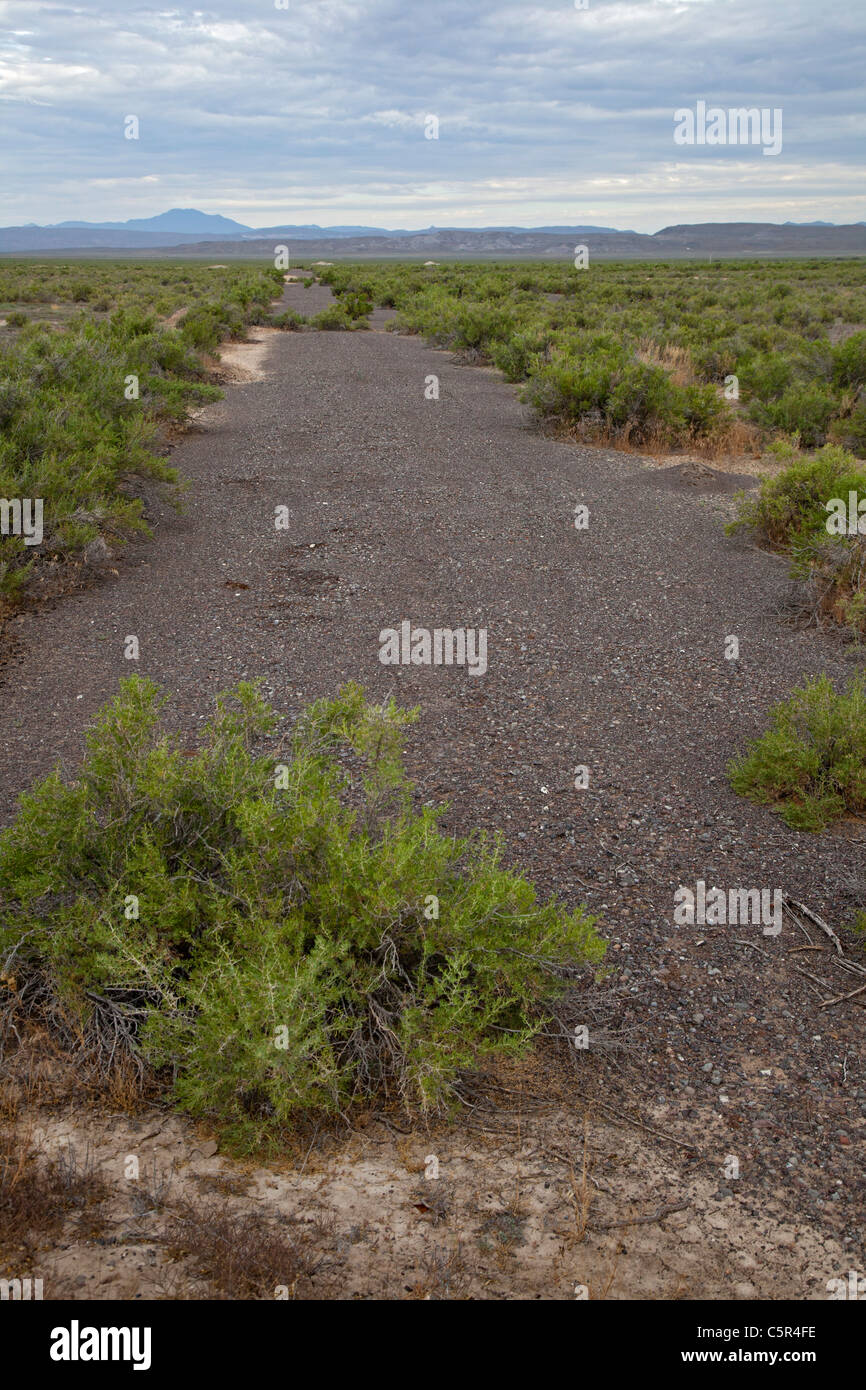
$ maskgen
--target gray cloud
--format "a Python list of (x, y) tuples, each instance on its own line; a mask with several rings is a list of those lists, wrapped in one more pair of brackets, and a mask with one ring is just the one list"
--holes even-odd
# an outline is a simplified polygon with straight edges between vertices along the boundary
[[(866, 20), (857, 0), (817, 12), (803, 0), (670, 0), (590, 1), (588, 10), (576, 10), (572, 0), (530, 4), (489, 0), (291, 0), (287, 11), (270, 0), (215, 0), (204, 8), (0, 1), (0, 121), (3, 127), (4, 222), (143, 217), (176, 205), (219, 211), (256, 226), (284, 221), (415, 226), (589, 221), (652, 230), (668, 222), (718, 219), (855, 221), (866, 218), (863, 175)], [(781, 155), (766, 159), (756, 147), (675, 146), (673, 112), (702, 100), (712, 105), (782, 108), (784, 137)], [(140, 120), (140, 140), (124, 140), (123, 119), (133, 113)], [(424, 139), (424, 119), (439, 117), (439, 140)]]

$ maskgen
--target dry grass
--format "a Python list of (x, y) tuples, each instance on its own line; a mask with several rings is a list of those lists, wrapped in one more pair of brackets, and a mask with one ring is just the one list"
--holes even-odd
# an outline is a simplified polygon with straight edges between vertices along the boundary
[(442, 1247), (433, 1247), (422, 1262), (417, 1279), (408, 1289), (409, 1297), (414, 1300), (457, 1300), (469, 1296), (467, 1291), (470, 1280), (465, 1264), (462, 1247), (459, 1242), (449, 1251)]
[(666, 371), (675, 385), (682, 387), (696, 383), (698, 379), (688, 349), (674, 345), (661, 345), (650, 339), (644, 338), (639, 341), (635, 354), (638, 361), (648, 365), (661, 367)]
[[(648, 429), (645, 424), (640, 427), (639, 438), (633, 441), (635, 427), (631, 425), (618, 429), (586, 422), (546, 422), (545, 431), (593, 447), (611, 449), (620, 452), (645, 456), (681, 456), (685, 453), (697, 459), (735, 461), (740, 471), (751, 472), (751, 461), (762, 454), (760, 434), (756, 427), (743, 418), (734, 415), (721, 418), (711, 434), (694, 437), (684, 442), (671, 445), (668, 428), (661, 426)], [(780, 470), (774, 467), (760, 471), (775, 472)]]
[(53, 1035), (45, 1023), (22, 1012), (7, 1017), (5, 1045), (0, 1052), (2, 1075), (0, 1082), (0, 1117), (12, 1118), (19, 1111), (73, 1102), (79, 1105), (107, 1102), (111, 1109), (134, 1115), (146, 1107), (160, 1093), (156, 1079), (148, 1076), (125, 1055), (118, 1053), (107, 1070), (87, 1065), (87, 1057), (75, 1047), (73, 1039), (67, 1047)]
[(575, 1216), (575, 1230), (574, 1239), (579, 1244), (585, 1237), (593, 1195), (589, 1189), (587, 1156), (588, 1138), (588, 1120), (584, 1120), (583, 1150), (581, 1170), (579, 1177), (575, 1172), (574, 1167), (570, 1166), (570, 1174), (573, 1196)]
[(71, 1213), (78, 1212), (84, 1217), (92, 1217), (97, 1225), (95, 1208), (105, 1199), (107, 1190), (87, 1150), (82, 1156), (69, 1147), (54, 1159), (45, 1159), (34, 1145), (31, 1130), (8, 1124), (0, 1130), (0, 1255), (7, 1261), (14, 1256), (14, 1262), (20, 1265), (22, 1255), (30, 1256), (45, 1238), (57, 1232)]
[(280, 1297), (300, 1299), (324, 1296), (323, 1289), (312, 1292), (312, 1280), (322, 1263), (320, 1248), (326, 1235), (322, 1226), (285, 1221), (278, 1226), (258, 1212), (239, 1211), (224, 1199), (202, 1198), (196, 1201), (183, 1203), (168, 1223), (164, 1240), (174, 1260), (192, 1258), (199, 1274), (210, 1282), (221, 1297), (234, 1300), (274, 1299)]

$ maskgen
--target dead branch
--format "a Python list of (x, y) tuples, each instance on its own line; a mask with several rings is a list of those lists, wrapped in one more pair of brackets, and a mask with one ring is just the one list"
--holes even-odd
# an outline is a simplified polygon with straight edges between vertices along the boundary
[(833, 1006), (866, 992), (866, 983), (851, 992), (823, 1002), (820, 1007), (825, 1008)]
[(662, 1220), (669, 1215), (688, 1207), (688, 1202), (684, 1202), (666, 1204), (659, 1208), (654, 1214), (645, 1216), (626, 1219), (606, 1223), (589, 1225), (589, 1229), (599, 1231), (640, 1224), (651, 1224)]
[(841, 943), (835, 932), (830, 928), (826, 922), (810, 909), (803, 904), (793, 899), (787, 894), (783, 894), (782, 898), (783, 904), (791, 910), (796, 909), (822, 930), (834, 944), (839, 955), (844, 955)]

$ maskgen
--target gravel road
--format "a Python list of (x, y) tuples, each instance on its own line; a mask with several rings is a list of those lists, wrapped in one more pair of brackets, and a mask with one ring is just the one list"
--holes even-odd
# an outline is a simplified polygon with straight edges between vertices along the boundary
[[(410, 764), (422, 799), (449, 800), (448, 828), (502, 828), (510, 857), (549, 893), (596, 910), (611, 944), (611, 1007), (633, 1041), (620, 1072), (603, 1064), (608, 1096), (673, 1136), (738, 1158), (741, 1178), (719, 1184), (732, 1200), (760, 1205), (767, 1195), (844, 1243), (862, 1270), (863, 1148), (866, 1104), (858, 1001), (821, 1009), (828, 992), (796, 966), (844, 993), (857, 985), (825, 952), (790, 953), (807, 938), (788, 922), (779, 937), (763, 936), (760, 927), (675, 927), (672, 902), (678, 885), (783, 889), (838, 925), (851, 916), (843, 875), (864, 852), (862, 826), (819, 837), (791, 832), (773, 815), (736, 798), (725, 781), (725, 762), (765, 727), (768, 708), (810, 673), (846, 678), (854, 668), (850, 653), (827, 637), (786, 627), (777, 613), (789, 587), (783, 563), (722, 532), (732, 502), (709, 481), (647, 468), (638, 456), (581, 447), (541, 434), (511, 388), (492, 370), (460, 365), (416, 339), (376, 332), (282, 334), (271, 339), (263, 379), (232, 387), (175, 449), (172, 461), (190, 482), (183, 516), (151, 498), (154, 540), (134, 544), (99, 583), (16, 622), (16, 654), (2, 671), (4, 766), (1, 813), (8, 822), (17, 795), (59, 758), (73, 768), (87, 721), (133, 668), (172, 692), (172, 720), (193, 734), (216, 692), (243, 677), (259, 677), (278, 709), (288, 715), (352, 677), (372, 695), (422, 707), (410, 741)], [(381, 664), (379, 633), (406, 620), (415, 628), (485, 629), (488, 668)], [(288, 287), (282, 305), (312, 313), (324, 306), (324, 291)], [(140, 660), (124, 660), (124, 638), (139, 636)], [(274, 530), (277, 506), (289, 507), (289, 531)], [(724, 656), (729, 635), (739, 638), (739, 660)], [(589, 508), (588, 529), (573, 525), (578, 505)], [(574, 788), (578, 766), (589, 769), (589, 787)], [(429, 377), (438, 377), (439, 399), (424, 396)]]

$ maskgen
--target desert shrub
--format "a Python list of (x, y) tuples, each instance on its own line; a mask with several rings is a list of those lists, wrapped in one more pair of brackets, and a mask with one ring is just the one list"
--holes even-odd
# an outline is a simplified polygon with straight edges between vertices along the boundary
[(845, 692), (837, 692), (828, 676), (813, 678), (770, 712), (771, 727), (758, 739), (753, 741), (744, 755), (732, 761), (727, 771), (733, 790), (757, 802), (773, 806), (791, 827), (817, 832), (847, 812), (859, 814), (866, 810), (866, 677), (861, 673), (852, 678)]
[(699, 438), (709, 435), (725, 414), (726, 409), (724, 399), (720, 397), (713, 385), (693, 383), (680, 389), (679, 397), (680, 409), (688, 430), (694, 437)]
[(302, 328), (308, 321), (305, 316), (292, 310), (285, 310), (278, 314), (272, 316), (269, 321), (272, 326), (285, 331), (293, 331)]
[(570, 354), (557, 357), (545, 364), (533, 375), (523, 393), (523, 399), (529, 402), (539, 414), (555, 416), (570, 420), (578, 420), (593, 411), (603, 413), (617, 375), (626, 368), (628, 360), (624, 348), (612, 347), (606, 351), (598, 347), (595, 353), (578, 356)]
[(365, 318), (372, 312), (373, 304), (371, 297), (362, 289), (355, 293), (347, 293), (340, 299), (340, 305), (351, 319), (360, 319)]
[[(11, 346), (0, 349), (0, 497), (44, 500), (44, 539), (39, 547), (26, 547), (19, 536), (0, 536), (0, 593), (6, 600), (22, 593), (31, 574), (43, 559), (71, 558), (100, 531), (117, 543), (130, 531), (143, 529), (140, 502), (125, 495), (124, 481), (132, 472), (175, 483), (178, 477), (154, 442), (159, 420), (185, 421), (191, 405), (219, 398), (220, 392), (205, 381), (206, 367), (199, 353), (214, 350), (223, 336), (242, 333), (244, 324), (262, 319), (274, 294), (279, 272), (239, 270), (230, 272), (221, 284), (222, 297), (193, 304), (179, 329), (169, 329), (157, 320), (155, 287), (164, 277), (152, 266), (125, 265), (120, 272), (89, 268), (89, 281), (71, 279), (63, 266), (46, 269), (51, 295), (81, 303), (83, 289), (90, 307), (73, 315), (59, 332), (34, 322), (24, 325)], [(172, 295), (163, 308), (186, 307), (199, 291), (214, 284), (204, 270), (196, 270), (197, 285), (185, 274), (171, 277)], [(94, 318), (91, 309), (101, 302), (106, 285), (115, 285), (117, 308), (109, 317)], [(20, 270), (0, 268), (0, 290), (20, 294)], [(125, 384), (131, 374), (139, 379), (138, 399), (126, 399)]]
[(344, 305), (339, 300), (336, 304), (331, 305), (309, 320), (310, 327), (320, 331), (348, 331), (369, 328), (366, 320), (354, 317)]
[(628, 428), (631, 437), (639, 440), (660, 427), (675, 427), (681, 422), (677, 390), (664, 368), (639, 362), (631, 362), (615, 374), (603, 409), (611, 425), (616, 429)]
[(222, 339), (232, 332), (236, 332), (242, 321), (241, 315), (231, 313), (218, 304), (200, 304), (190, 309), (183, 319), (178, 333), (184, 343), (201, 352), (214, 353)]
[(866, 389), (864, 389), (850, 413), (839, 418), (834, 424), (833, 433), (845, 448), (860, 458), (866, 458)]
[(696, 371), (704, 382), (721, 384), (726, 376), (735, 373), (738, 361), (743, 356), (744, 344), (740, 338), (722, 339), (698, 342), (692, 349), (692, 356)]
[(498, 340), (507, 340), (513, 331), (515, 320), (513, 312), (502, 308), (497, 303), (461, 301), (456, 316), (452, 345), (457, 348), (469, 348), (487, 355), (493, 343)]
[(788, 465), (779, 475), (762, 480), (757, 496), (739, 495), (738, 518), (726, 528), (731, 532), (743, 526), (754, 528), (759, 538), (772, 545), (791, 548), (795, 553), (818, 535), (826, 534), (827, 504), (833, 498), (847, 499), (851, 489), (866, 498), (866, 467), (838, 445), (827, 445), (812, 457), (801, 457), (791, 448), (776, 451), (791, 459)]
[(830, 423), (839, 410), (839, 404), (833, 391), (821, 382), (815, 381), (793, 386), (774, 399), (750, 401), (749, 415), (759, 426), (797, 436), (804, 448), (817, 448), (826, 442)]
[[(828, 445), (813, 457), (801, 457), (792, 446), (775, 445), (774, 450), (790, 460), (783, 473), (763, 481), (756, 497), (740, 494), (738, 518), (726, 528), (731, 532), (742, 526), (752, 527), (761, 539), (791, 554), (791, 576), (804, 585), (801, 614), (819, 626), (827, 620), (858, 639), (866, 635), (866, 545), (860, 532), (848, 533), (849, 493), (853, 492), (857, 499), (866, 498), (866, 469), (858, 459), (837, 445)], [(832, 518), (827, 505), (833, 499), (841, 500), (845, 513), (845, 528), (840, 535), (827, 527)]]
[(517, 333), (511, 338), (495, 342), (491, 349), (491, 360), (509, 382), (522, 381), (538, 369), (545, 359), (550, 342), (550, 334), (543, 330), (535, 333)]
[(393, 704), (369, 705), (354, 684), (310, 707), (297, 723), (286, 754), (254, 753), (254, 745), (274, 734), (274, 715), (249, 683), (222, 697), (197, 752), (159, 730), (163, 701), (152, 681), (126, 679), (88, 735), (86, 759), (74, 783), (52, 773), (22, 798), (16, 821), (0, 836), (0, 973), (16, 981), (4, 1014), (7, 1033), (21, 1013), (35, 1013), (62, 1043), (103, 1073), (122, 1055), (171, 1079), (177, 1102), (196, 1115), (212, 1114), (238, 1142), (252, 1144), (307, 1111), (331, 1111), (385, 1093), (425, 1112), (447, 1106), (458, 1096), (460, 1073), (487, 1054), (525, 1049), (570, 978), (604, 952), (590, 916), (554, 902), (539, 905), (532, 884), (501, 865), (501, 844), (482, 836), (459, 840), (440, 833), (432, 808), (414, 809), (402, 765), (403, 728), (414, 716)]
[(738, 366), (737, 372), (741, 388), (745, 394), (765, 402), (779, 398), (794, 380), (794, 364), (789, 358), (777, 352), (768, 351), (750, 356)]
[(860, 387), (866, 385), (866, 330), (852, 335), (835, 347), (833, 354), (833, 378), (836, 385), (843, 387)]

